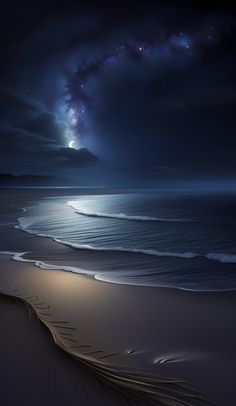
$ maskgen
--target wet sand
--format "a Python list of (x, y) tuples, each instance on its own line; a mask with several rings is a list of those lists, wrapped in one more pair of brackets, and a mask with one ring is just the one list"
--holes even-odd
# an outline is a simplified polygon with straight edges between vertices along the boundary
[[(89, 346), (85, 351), (77, 348), (78, 354), (89, 352), (92, 359), (103, 358), (103, 362), (111, 363), (116, 366), (136, 367), (164, 377), (177, 377), (185, 380), (194, 388), (218, 406), (234, 406), (236, 402), (236, 395), (234, 391), (234, 384), (236, 372), (236, 351), (235, 347), (236, 335), (235, 313), (236, 309), (236, 292), (230, 292), (190, 292), (163, 288), (130, 286), (101, 282), (85, 276), (54, 270), (40, 270), (32, 264), (11, 261), (10, 255), (0, 255), (0, 289), (11, 294), (21, 295), (33, 304), (36, 298), (46, 307), (40, 311), (46, 312), (49, 323), (56, 319), (67, 321), (74, 329), (72, 339), (79, 345)], [(35, 251), (28, 257), (40, 257), (46, 248), (56, 255), (55, 259), (61, 263), (55, 253), (62, 249), (70, 251), (68, 247), (59, 248), (56, 244), (45, 239), (28, 235), (12, 228), (11, 237), (5, 234), (5, 244), (9, 237), (15, 239), (19, 246), (18, 236), (21, 235), (22, 242), (19, 251), (31, 241), (31, 247), (35, 246)], [(9, 335), (4, 345), (9, 349), (6, 355), (18, 351), (18, 337), (14, 338), (14, 334), (10, 339)], [(106, 395), (103, 403), (96, 403), (96, 385), (86, 379), (89, 388), (94, 394), (85, 404), (106, 404)], [(8, 305), (0, 303), (4, 315)], [(130, 398), (126, 403), (122, 399), (121, 404), (134, 404)], [(54, 360), (50, 364), (54, 375)], [(17, 381), (17, 373), (12, 380)], [(35, 349), (39, 344), (35, 340)], [(7, 248), (3, 241), (2, 248)], [(11, 362), (14, 366), (14, 357)]]

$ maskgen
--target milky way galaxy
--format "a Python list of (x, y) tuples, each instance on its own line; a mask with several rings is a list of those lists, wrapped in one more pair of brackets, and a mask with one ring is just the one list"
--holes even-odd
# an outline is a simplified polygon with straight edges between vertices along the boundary
[[(1, 168), (2, 172), (65, 173), (76, 177), (85, 170), (92, 171), (95, 156), (103, 169), (96, 168), (96, 176), (117, 172), (125, 181), (131, 174), (136, 179), (151, 183), (159, 179), (175, 178), (179, 179), (213, 177), (232, 178), (236, 172), (235, 156), (236, 54), (235, 42), (236, 34), (236, 15), (231, 4), (188, 2), (147, 2), (135, 5), (106, 2), (102, 5), (91, 4), (83, 5), (69, 0), (38, 7), (36, 3), (27, 7), (17, 6), (13, 10), (7, 10), (1, 21), (5, 40), (2, 48), (0, 92), (1, 110)], [(105, 170), (106, 164), (110, 169)]]
[(128, 40), (113, 49), (103, 53), (93, 60), (78, 65), (74, 71), (70, 74), (66, 84), (66, 102), (68, 106), (68, 113), (70, 125), (74, 129), (73, 133), (76, 139), (80, 142), (86, 135), (86, 114), (92, 101), (86, 90), (87, 81), (100, 70), (110, 65), (118, 64), (122, 59), (128, 61), (129, 59), (137, 63), (144, 62), (150, 64), (158, 64), (158, 59), (163, 60), (163, 56), (167, 55), (167, 59), (180, 60), (184, 57), (186, 65), (193, 62), (195, 58), (200, 58), (204, 52), (213, 52), (221, 49), (227, 37), (231, 32), (230, 25), (226, 24), (224, 28), (216, 28), (213, 24), (200, 33), (194, 31), (189, 33), (179, 32), (143, 40)]

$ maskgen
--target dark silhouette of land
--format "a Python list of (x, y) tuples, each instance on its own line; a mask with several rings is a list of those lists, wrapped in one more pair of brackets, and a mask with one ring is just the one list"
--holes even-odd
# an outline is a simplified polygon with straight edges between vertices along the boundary
[(36, 175), (21, 175), (3, 174), (4, 173), (0, 174), (0, 187), (21, 187), (54, 186), (68, 186), (72, 184), (72, 182), (67, 179), (63, 179), (52, 176)]

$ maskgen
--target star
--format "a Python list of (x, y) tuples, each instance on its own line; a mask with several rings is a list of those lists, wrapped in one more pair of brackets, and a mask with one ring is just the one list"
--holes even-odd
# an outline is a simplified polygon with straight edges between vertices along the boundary
[[(73, 131), (77, 130), (81, 137), (86, 133), (86, 123), (88, 110), (87, 108), (90, 98), (83, 89), (87, 84), (87, 80), (99, 70), (99, 68), (116, 64), (124, 55), (138, 63), (150, 55), (150, 53), (156, 49), (161, 53), (163, 49), (167, 49), (174, 57), (177, 51), (185, 51), (190, 58), (198, 44), (200, 48), (217, 46), (219, 34), (214, 27), (209, 24), (208, 29), (205, 33), (204, 39), (199, 33), (194, 33), (182, 31), (175, 31), (175, 34), (170, 34), (163, 38), (156, 38), (156, 37), (145, 39), (139, 38), (132, 42), (128, 37), (127, 41), (123, 42), (111, 49), (104, 52), (92, 62), (89, 62), (78, 67), (71, 81), (71, 96), (68, 103), (74, 110), (74, 117), (71, 117), (70, 122)], [(82, 89), (76, 94), (77, 86)]]

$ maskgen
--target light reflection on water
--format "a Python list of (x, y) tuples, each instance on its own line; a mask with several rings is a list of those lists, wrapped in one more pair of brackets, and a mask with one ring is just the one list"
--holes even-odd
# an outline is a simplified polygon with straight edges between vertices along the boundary
[[(180, 194), (146, 194), (141, 194), (100, 195), (45, 199), (40, 206), (28, 209), (21, 221), (21, 226), (33, 233), (38, 233), (52, 236), (78, 249), (71, 251), (71, 256), (76, 256), (77, 260), (103, 274), (101, 278), (126, 283), (153, 285), (176, 286), (188, 289), (227, 289), (236, 287), (235, 265), (236, 259), (236, 250), (234, 244), (236, 233), (236, 198), (232, 196), (218, 196), (196, 195), (188, 196)], [(211, 258), (206, 256), (213, 253), (218, 254), (218, 259)], [(227, 264), (225, 254), (231, 255)], [(68, 200), (74, 207), (67, 205)]]

